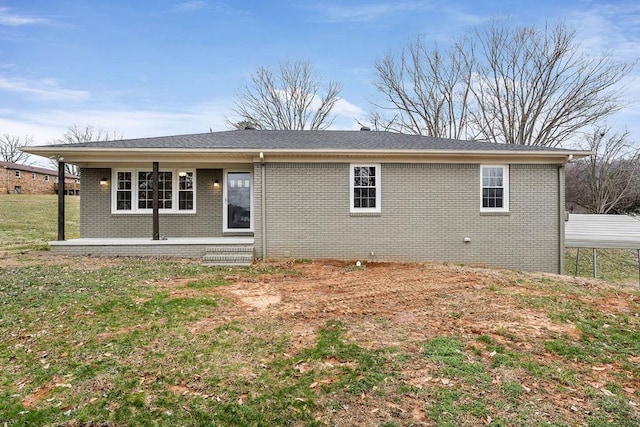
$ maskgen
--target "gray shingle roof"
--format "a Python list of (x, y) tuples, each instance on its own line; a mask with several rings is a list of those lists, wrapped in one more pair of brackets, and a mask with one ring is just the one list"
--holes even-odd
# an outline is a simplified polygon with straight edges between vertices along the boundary
[(418, 150), (507, 151), (514, 152), (567, 151), (560, 149), (459, 140), (402, 134), (382, 131), (325, 131), (259, 130), (235, 130), (228, 131), (122, 140), (53, 145), (46, 147), (56, 147), (132, 149), (162, 149), (177, 148), (186, 150), (193, 149), (208, 149), (305, 150)]

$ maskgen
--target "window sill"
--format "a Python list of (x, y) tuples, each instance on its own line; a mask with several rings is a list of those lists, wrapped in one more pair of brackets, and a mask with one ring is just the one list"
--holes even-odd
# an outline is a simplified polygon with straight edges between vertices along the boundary
[(238, 236), (251, 236), (255, 235), (253, 230), (242, 231), (238, 230), (240, 231), (223, 231), (223, 236), (231, 236), (229, 237)]
[(510, 212), (508, 211), (493, 211), (495, 212), (489, 211), (480, 211), (480, 216), (510, 216)]
[(353, 217), (379, 217), (381, 216), (381, 212), (350, 212), (350, 216)]
[[(149, 217), (153, 216), (153, 212), (140, 212), (120, 211), (115, 212), (111, 212), (112, 215), (117, 216), (149, 216)], [(195, 215), (197, 211), (186, 211), (184, 212), (159, 212), (159, 216), (166, 216), (187, 215)]]

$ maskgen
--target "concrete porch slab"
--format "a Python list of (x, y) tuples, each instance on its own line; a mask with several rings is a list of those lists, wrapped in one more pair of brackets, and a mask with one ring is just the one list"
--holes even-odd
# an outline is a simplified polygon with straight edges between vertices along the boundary
[(63, 241), (50, 241), (51, 252), (62, 255), (120, 256), (144, 256), (155, 257), (159, 256), (174, 257), (201, 258), (206, 252), (207, 248), (214, 246), (253, 246), (254, 238), (250, 236), (235, 236), (231, 237), (170, 238), (156, 241), (146, 238), (82, 238)]

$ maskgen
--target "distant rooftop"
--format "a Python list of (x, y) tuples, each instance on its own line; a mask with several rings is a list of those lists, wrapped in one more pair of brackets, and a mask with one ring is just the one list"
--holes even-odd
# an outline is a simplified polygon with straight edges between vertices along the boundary
[[(36, 173), (58, 177), (58, 170), (54, 169), (49, 169), (16, 163), (0, 161), (0, 168)], [(68, 178), (79, 178), (78, 176), (71, 174), (66, 174), (65, 177)]]

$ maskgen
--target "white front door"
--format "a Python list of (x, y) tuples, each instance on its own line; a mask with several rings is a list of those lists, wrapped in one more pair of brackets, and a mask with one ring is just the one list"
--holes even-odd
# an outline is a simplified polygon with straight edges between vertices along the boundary
[(224, 200), (223, 223), (223, 231), (253, 231), (252, 190), (252, 176), (251, 172), (245, 171), (238, 172), (234, 171), (225, 171), (224, 189), (223, 196)]

